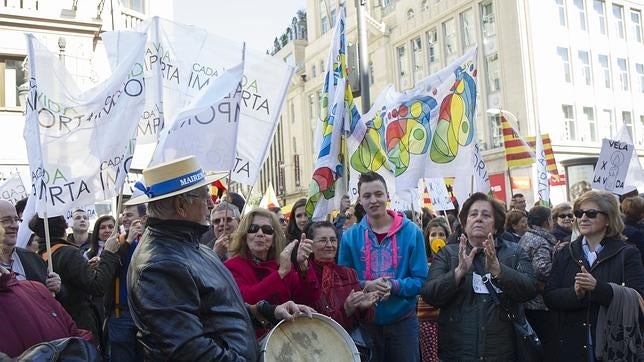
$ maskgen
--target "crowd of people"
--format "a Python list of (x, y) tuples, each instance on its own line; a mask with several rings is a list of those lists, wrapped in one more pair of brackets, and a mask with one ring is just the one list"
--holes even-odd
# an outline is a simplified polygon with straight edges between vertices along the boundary
[[(474, 193), (449, 215), (437, 216), (430, 211), (402, 213), (387, 209), (389, 197), (386, 181), (376, 173), (360, 174), (356, 204), (344, 196), (339, 210), (324, 221), (311, 221), (305, 211), (306, 199), (297, 200), (287, 218), (279, 208), (244, 210), (244, 199), (232, 193), (213, 203), (208, 186), (214, 180), (203, 172), (193, 156), (143, 170), (143, 193), (126, 202), (118, 221), (108, 214), (98, 217), (92, 230), (85, 210), (74, 210), (69, 235), (64, 217), (22, 219), (14, 205), (0, 200), (0, 316), (3, 326), (0, 333), (0, 352), (14, 358), (37, 344), (63, 338), (77, 338), (96, 347), (104, 359), (115, 361), (164, 360), (257, 360), (260, 354), (259, 341), (281, 320), (321, 313), (335, 320), (354, 339), (364, 361), (523, 361), (514, 329), (517, 316), (526, 318), (542, 342), (542, 360), (600, 361), (605, 360), (644, 360), (643, 338), (644, 292), (644, 198), (635, 194), (621, 200), (606, 191), (588, 191), (573, 202), (549, 207), (538, 204), (528, 209), (524, 195), (514, 194), (509, 207), (486, 194)], [(34, 233), (28, 249), (15, 247), (19, 222), (25, 222)], [(46, 248), (45, 223), (48, 227), (51, 249)], [(48, 261), (55, 272), (47, 271)]]

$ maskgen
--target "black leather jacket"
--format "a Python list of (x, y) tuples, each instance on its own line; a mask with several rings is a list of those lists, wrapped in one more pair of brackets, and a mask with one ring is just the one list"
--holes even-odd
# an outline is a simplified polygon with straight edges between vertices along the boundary
[(131, 313), (139, 332), (138, 337), (144, 347), (146, 360), (159, 361), (174, 360), (223, 361), (255, 361), (257, 357), (257, 344), (252, 323), (238, 288), (230, 273), (221, 262), (214, 251), (199, 243), (200, 236), (207, 230), (206, 226), (189, 222), (149, 218), (146, 230), (133, 256), (128, 273), (128, 301)]

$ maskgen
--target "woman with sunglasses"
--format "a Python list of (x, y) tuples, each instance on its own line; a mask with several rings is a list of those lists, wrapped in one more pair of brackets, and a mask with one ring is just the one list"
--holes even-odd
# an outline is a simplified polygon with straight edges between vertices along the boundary
[[(619, 207), (614, 195), (608, 192), (592, 190), (582, 194), (574, 203), (575, 225), (581, 236), (555, 254), (551, 271), (545, 291), (544, 298), (547, 307), (559, 313), (557, 356), (561, 360), (601, 360), (602, 353), (606, 358), (606, 343), (597, 344), (597, 336), (606, 336), (609, 348), (626, 345), (629, 336), (625, 334), (623, 340), (615, 341), (605, 333), (601, 325), (597, 325), (600, 308), (610, 307), (616, 292), (620, 296), (627, 290), (621, 286), (632, 288), (642, 296), (644, 292), (644, 270), (639, 252), (636, 248), (623, 242), (621, 233), (624, 225), (619, 214)], [(611, 353), (626, 353), (628, 351), (612, 349)], [(623, 360), (636, 360), (636, 358), (629, 359), (627, 354), (622, 354)], [(634, 345), (642, 347), (641, 338), (639, 342), (633, 341)]]
[[(286, 241), (277, 216), (268, 210), (261, 208), (256, 208), (244, 216), (241, 220), (229, 248), (230, 257), (225, 263), (226, 267), (230, 270), (240, 290), (245, 303), (253, 305), (265, 300), (271, 304), (281, 304), (290, 300), (300, 303), (309, 305), (318, 299), (320, 291), (319, 284), (313, 269), (309, 268), (308, 257), (313, 252), (312, 242), (303, 235), (286, 245)], [(290, 254), (296, 250), (296, 258), (297, 266), (293, 266)], [(267, 330), (258, 330), (257, 333), (260, 337)]]
[(553, 220), (555, 223), (552, 233), (558, 242), (562, 247), (566, 245), (562, 243), (570, 242), (572, 233), (574, 217), (572, 207), (569, 203), (561, 203), (554, 207), (552, 211)]

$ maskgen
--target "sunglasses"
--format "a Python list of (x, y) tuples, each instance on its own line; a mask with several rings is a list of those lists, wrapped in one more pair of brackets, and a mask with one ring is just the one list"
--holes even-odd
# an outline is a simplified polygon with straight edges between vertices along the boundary
[(598, 214), (602, 214), (607, 216), (607, 213), (604, 212), (599, 210), (591, 209), (585, 210), (579, 209), (574, 211), (574, 213), (575, 217), (580, 218), (585, 214), (587, 217), (592, 219), (596, 218)]
[(227, 217), (224, 219), (225, 218), (221, 218), (213, 219), (211, 224), (218, 225), (223, 222), (229, 223), (232, 222), (233, 218), (231, 217)]
[(569, 214), (562, 214), (558, 215), (558, 218), (562, 218), (560, 219), (567, 218), (572, 218), (575, 216), (571, 213)]
[(261, 229), (262, 233), (268, 235), (273, 235), (274, 233), (274, 228), (270, 225), (263, 225), (251, 224), (248, 229), (248, 233), (256, 233)]

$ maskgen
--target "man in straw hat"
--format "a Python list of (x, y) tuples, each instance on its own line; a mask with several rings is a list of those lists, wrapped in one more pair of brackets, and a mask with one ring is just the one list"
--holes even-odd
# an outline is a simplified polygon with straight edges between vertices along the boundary
[(139, 333), (138, 337), (144, 348), (146, 360), (245, 360), (252, 361), (257, 359), (257, 346), (253, 325), (262, 326), (280, 319), (292, 319), (297, 313), (310, 315), (313, 310), (308, 307), (289, 302), (274, 307), (262, 302), (252, 306), (245, 305), (233, 278), (213, 250), (199, 243), (200, 236), (208, 229), (209, 208), (213, 206), (208, 187), (218, 177), (206, 176), (194, 156), (189, 156), (143, 170), (143, 178), (147, 187), (141, 185), (137, 186), (145, 190), (144, 195), (131, 199), (125, 205), (148, 204), (148, 217), (147, 228), (133, 256), (128, 273), (128, 303)]

